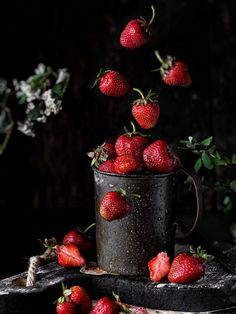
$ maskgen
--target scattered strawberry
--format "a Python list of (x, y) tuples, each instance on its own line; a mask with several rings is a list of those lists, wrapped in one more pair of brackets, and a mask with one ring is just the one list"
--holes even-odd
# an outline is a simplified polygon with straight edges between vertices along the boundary
[(151, 19), (148, 24), (145, 19), (141, 17), (140, 19), (134, 19), (128, 22), (128, 23), (122, 32), (120, 36), (120, 44), (124, 47), (130, 49), (135, 49), (140, 47), (145, 46), (151, 42), (150, 33), (150, 27), (155, 17), (155, 10), (153, 6), (151, 6), (152, 11), (152, 15)]
[(90, 297), (86, 291), (81, 287), (77, 285), (78, 286), (73, 286), (69, 289), (71, 292), (69, 295), (70, 300), (81, 307), (82, 311), (83, 314), (88, 314), (91, 312), (92, 306), (92, 301)]
[(117, 157), (114, 162), (114, 167), (115, 173), (123, 174), (127, 174), (139, 172), (143, 170), (144, 166), (142, 159), (138, 156), (132, 155), (123, 155)]
[(58, 245), (57, 244), (56, 249), (58, 264), (63, 267), (81, 267), (85, 265), (87, 263), (86, 262), (85, 258), (81, 255), (77, 245), (70, 243), (71, 244)]
[(62, 302), (58, 301), (57, 305), (56, 306), (56, 313), (59, 314), (82, 314), (77, 304), (74, 303), (70, 301), (67, 301), (63, 300)]
[(122, 189), (118, 189), (115, 191), (107, 192), (104, 196), (100, 204), (99, 210), (101, 215), (105, 220), (110, 221), (117, 219), (121, 219), (129, 214), (131, 210), (131, 206), (127, 203), (126, 198), (126, 192)]
[(183, 61), (179, 60), (174, 57), (170, 56), (167, 56), (165, 60), (162, 59), (158, 51), (155, 51), (155, 54), (158, 59), (161, 63), (161, 66), (159, 70), (163, 80), (167, 85), (179, 86), (188, 87), (192, 82), (190, 74), (187, 66)]
[(188, 253), (181, 253), (176, 256), (173, 261), (171, 267), (168, 277), (168, 280), (173, 283), (181, 283), (183, 284), (192, 282), (196, 281), (200, 279), (204, 276), (205, 272), (205, 268), (204, 261), (205, 261), (209, 258), (208, 257), (207, 253), (199, 247), (198, 250), (191, 255)]
[(99, 167), (99, 165), (110, 159), (114, 159), (116, 157), (116, 153), (114, 145), (110, 143), (106, 142), (99, 146), (91, 152), (88, 152), (87, 155), (91, 158), (92, 158), (91, 166)]
[(102, 163), (98, 168), (98, 170), (106, 172), (115, 173), (114, 164), (114, 159), (109, 159), (111, 160), (108, 160)]
[(166, 141), (162, 140), (156, 140), (144, 150), (143, 155), (143, 159), (146, 166), (149, 170), (153, 171), (157, 171), (161, 173), (170, 172), (174, 171), (175, 170), (180, 166), (180, 162), (179, 158), (172, 153)]
[(118, 137), (118, 138), (115, 143), (115, 148), (117, 155), (117, 156), (128, 155), (132, 155), (137, 156), (141, 158), (144, 148), (148, 146), (149, 142), (147, 138), (139, 133), (140, 132), (136, 132), (135, 124), (131, 122), (132, 127), (132, 131), (130, 132), (125, 128), (126, 133)]
[(138, 99), (133, 102), (132, 112), (133, 116), (140, 126), (144, 129), (149, 129), (155, 127), (158, 121), (160, 113), (160, 107), (156, 100), (152, 97), (156, 96), (150, 90), (146, 97), (144, 97), (143, 93), (138, 89), (137, 88), (133, 88), (133, 90), (138, 92), (141, 96), (142, 97)]
[(130, 86), (128, 82), (124, 76), (117, 71), (113, 71), (109, 70), (103, 71), (101, 68), (100, 70), (95, 81), (95, 82), (92, 87), (94, 87), (100, 80), (99, 87), (100, 91), (104, 94), (108, 96), (119, 97), (124, 96), (129, 92), (130, 88)]
[(166, 252), (159, 252), (156, 257), (153, 258), (148, 262), (148, 266), (150, 274), (150, 279), (155, 282), (158, 282), (165, 277), (169, 273), (171, 266), (170, 259), (167, 254)]
[(72, 230), (65, 234), (65, 235), (63, 239), (63, 244), (71, 244), (71, 243), (76, 245), (80, 248), (78, 249), (87, 250), (91, 249), (91, 244), (86, 234), (86, 233), (83, 232), (78, 230)]
[(104, 297), (100, 299), (99, 299), (95, 305), (94, 309), (92, 310), (91, 314), (118, 314), (119, 312), (119, 307), (116, 302), (112, 300), (108, 297)]

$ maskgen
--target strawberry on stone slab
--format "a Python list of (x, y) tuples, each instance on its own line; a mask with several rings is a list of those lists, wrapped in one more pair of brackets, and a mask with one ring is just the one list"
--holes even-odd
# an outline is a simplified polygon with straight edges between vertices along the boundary
[(117, 303), (113, 300), (112, 300), (108, 297), (101, 297), (96, 303), (92, 311), (91, 310), (91, 314), (118, 314), (119, 312), (119, 307)]
[(171, 266), (170, 258), (168, 256), (166, 252), (159, 252), (157, 255), (148, 262), (148, 266), (150, 275), (150, 279), (154, 282), (158, 282), (166, 276), (167, 276), (170, 270)]
[(135, 88), (132, 89), (137, 92), (142, 96), (138, 99), (133, 102), (132, 113), (133, 116), (139, 125), (144, 129), (150, 129), (156, 126), (157, 123), (159, 119), (160, 113), (160, 107), (156, 99), (156, 95), (150, 91), (148, 93), (146, 97), (144, 95), (139, 89)]
[(125, 133), (124, 134), (119, 136), (116, 141), (115, 144), (115, 148), (117, 155), (117, 156), (128, 155), (134, 155), (139, 157), (142, 158), (142, 154), (144, 149), (148, 146), (149, 142), (146, 136), (136, 131), (136, 128), (133, 122), (131, 122), (132, 130), (133, 131), (128, 131), (127, 128), (123, 128), (125, 129)]
[(114, 162), (114, 167), (115, 173), (122, 174), (130, 174), (140, 172), (143, 170), (144, 166), (144, 164), (142, 160), (139, 156), (131, 155), (123, 155), (117, 157)]
[(160, 68), (153, 71), (159, 70), (164, 82), (168, 85), (176, 86), (180, 86), (187, 87), (191, 85), (192, 81), (187, 65), (182, 61), (176, 58), (171, 56), (167, 56), (165, 60), (162, 59), (158, 51), (155, 51), (155, 54), (161, 64)]
[(89, 295), (83, 287), (76, 285), (74, 286), (73, 286), (68, 290), (72, 293), (69, 293), (69, 297), (71, 301), (72, 301), (79, 306), (80, 306), (83, 314), (88, 314), (91, 312), (92, 306), (92, 301)]
[(76, 244), (70, 243), (69, 244), (57, 245), (56, 244), (55, 250), (56, 248), (57, 260), (59, 265), (66, 268), (75, 267), (81, 267), (85, 265), (86, 264), (86, 260), (85, 259), (81, 254)]
[(180, 161), (179, 157), (174, 154), (173, 153), (165, 140), (156, 140), (146, 148), (143, 152), (143, 159), (146, 166), (150, 171), (156, 171), (161, 173), (165, 173), (174, 171), (178, 168), (180, 167)]
[(94, 87), (100, 80), (99, 87), (100, 91), (105, 95), (115, 97), (120, 97), (124, 96), (128, 93), (130, 89), (130, 85), (126, 79), (120, 72), (112, 70), (106, 70), (100, 69), (100, 70), (94, 83), (92, 87)]
[(194, 282), (200, 279), (204, 276), (205, 272), (205, 264), (204, 264), (208, 259), (209, 257), (205, 250), (202, 250), (201, 247), (198, 247), (197, 251), (195, 251), (191, 250), (192, 254), (191, 254), (184, 252), (177, 255), (174, 259), (172, 263), (170, 271), (168, 275), (168, 280), (173, 283), (179, 283), (184, 284)]
[(142, 16), (138, 19), (134, 19), (130, 20), (123, 30), (120, 36), (120, 44), (124, 47), (128, 49), (135, 49), (150, 44), (151, 40), (150, 32), (151, 24), (153, 23), (155, 16), (155, 11), (154, 6), (151, 6), (152, 12), (152, 16), (149, 22), (147, 22)]
[(78, 305), (71, 301), (67, 301), (63, 299), (63, 300), (59, 298), (56, 307), (56, 313), (59, 314), (82, 314), (82, 313)]
[(103, 144), (98, 146), (97, 148), (92, 151), (87, 153), (87, 154), (91, 159), (92, 157), (91, 166), (94, 166), (98, 168), (101, 164), (110, 159), (114, 159), (116, 157), (116, 153), (114, 145), (108, 142), (104, 142)]

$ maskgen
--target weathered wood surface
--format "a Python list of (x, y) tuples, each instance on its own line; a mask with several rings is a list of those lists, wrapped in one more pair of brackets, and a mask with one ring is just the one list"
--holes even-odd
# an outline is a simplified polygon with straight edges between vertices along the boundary
[[(154, 309), (193, 312), (214, 310), (236, 305), (236, 276), (229, 273), (214, 260), (207, 265), (205, 277), (199, 281), (192, 284), (182, 285), (165, 282), (159, 283), (153, 283), (146, 277), (132, 277), (109, 275), (96, 276), (81, 273), (79, 269), (63, 269), (54, 262), (41, 267), (38, 273), (38, 279), (36, 284), (33, 288), (19, 287), (12, 283), (17, 279), (26, 277), (26, 272), (0, 281), (0, 314), (19, 313), (53, 313), (53, 301), (61, 294), (61, 287), (60, 283), (63, 281), (69, 285), (78, 284), (84, 287), (94, 299), (106, 295), (111, 295), (111, 291), (118, 293), (123, 301), (129, 303), (143, 306)], [(226, 253), (236, 261), (236, 247), (231, 247)]]

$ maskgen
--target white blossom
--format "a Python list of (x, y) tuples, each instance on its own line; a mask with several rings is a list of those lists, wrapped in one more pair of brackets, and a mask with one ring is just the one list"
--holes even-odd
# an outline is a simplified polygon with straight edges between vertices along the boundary
[(27, 119), (23, 122), (19, 122), (17, 123), (18, 125), (17, 129), (23, 133), (28, 136), (35, 137), (35, 133), (33, 129), (34, 124), (33, 123), (33, 122), (28, 119)]
[(35, 70), (35, 72), (38, 76), (40, 74), (44, 74), (46, 69), (46, 68), (45, 64), (42, 63), (41, 62)]
[(31, 102), (36, 99), (40, 99), (40, 89), (38, 89), (35, 91), (33, 91), (30, 84), (25, 81), (20, 81), (18, 90), (16, 94), (17, 97), (19, 98), (25, 95), (27, 97), (27, 101), (30, 102)]
[(42, 94), (42, 100), (44, 100), (46, 108), (44, 113), (47, 117), (48, 116), (52, 113), (56, 114), (62, 109), (61, 105), (61, 101), (57, 101), (52, 97), (51, 93), (51, 89), (50, 89), (46, 91)]
[(56, 83), (57, 84), (58, 84), (64, 81), (69, 78), (70, 74), (69, 76), (69, 73), (68, 73), (66, 68), (62, 68), (64, 69), (59, 69), (58, 72), (58, 77)]
[(46, 123), (47, 119), (46, 116), (42, 115), (44, 116), (39, 117), (36, 119), (37, 121), (42, 123)]

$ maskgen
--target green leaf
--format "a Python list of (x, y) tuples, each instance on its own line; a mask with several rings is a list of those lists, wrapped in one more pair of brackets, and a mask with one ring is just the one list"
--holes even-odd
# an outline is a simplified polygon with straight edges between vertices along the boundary
[(232, 158), (231, 159), (232, 164), (236, 164), (236, 154), (233, 154)]
[(202, 162), (206, 169), (207, 168), (209, 170), (213, 169), (214, 166), (212, 162), (207, 153), (207, 152), (204, 151), (202, 154), (202, 157), (201, 155)]
[(236, 180), (235, 180), (231, 182), (230, 183), (230, 188), (234, 191), (236, 191)]
[(66, 90), (68, 84), (68, 80), (67, 80), (60, 82), (61, 83), (55, 85), (52, 89), (52, 91), (57, 97), (62, 98)]
[(40, 115), (41, 107), (41, 105), (40, 105), (36, 107), (30, 111), (29, 112), (27, 115), (28, 118), (33, 121), (37, 119)]
[(28, 96), (25, 95), (21, 96), (21, 97), (18, 102), (19, 106), (20, 105), (24, 104), (27, 100), (27, 97)]
[(202, 161), (200, 157), (196, 162), (194, 166), (194, 170), (197, 172), (201, 169), (202, 165)]
[(209, 154), (214, 154), (214, 153), (216, 150), (216, 145), (212, 145), (208, 150)]
[(204, 146), (208, 146), (212, 143), (213, 137), (214, 136), (211, 136), (199, 142), (200, 144)]

